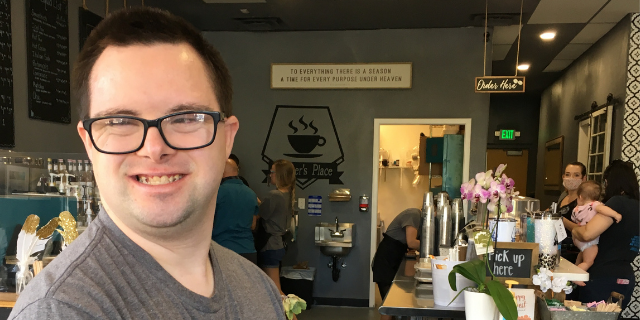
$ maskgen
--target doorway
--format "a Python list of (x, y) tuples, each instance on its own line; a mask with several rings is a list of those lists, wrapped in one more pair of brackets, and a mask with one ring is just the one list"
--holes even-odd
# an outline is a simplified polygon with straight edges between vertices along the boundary
[(507, 164), (507, 167), (504, 172), (517, 183), (515, 187), (522, 197), (527, 194), (527, 182), (528, 160), (528, 149), (518, 150), (488, 149), (486, 162), (487, 164), (487, 170), (494, 170), (501, 164)]
[[(386, 178), (387, 184), (393, 178), (393, 185), (399, 189), (406, 188), (413, 188), (411, 178), (415, 178), (415, 173), (408, 163), (409, 161), (407, 151), (412, 150), (415, 143), (412, 141), (399, 149), (395, 155), (391, 154), (391, 162), (398, 160), (398, 168), (390, 169), (380, 169), (380, 162), (381, 132), (384, 126), (391, 126), (385, 129), (400, 129), (395, 126), (407, 126), (406, 129), (417, 129), (413, 126), (424, 126), (421, 128), (437, 127), (441, 136), (448, 126), (452, 127), (456, 126), (460, 127), (464, 126), (464, 152), (462, 162), (462, 181), (469, 181), (469, 172), (471, 137), (472, 131), (470, 118), (451, 119), (374, 119), (374, 140), (372, 152), (372, 176), (371, 219), (370, 261), (372, 261), (377, 247), (379, 234), (378, 215), (379, 187), (381, 182)], [(369, 268), (370, 278), (369, 306), (374, 308), (376, 293), (375, 284), (372, 280), (374, 276)], [(428, 183), (423, 175), (422, 180), (418, 185), (427, 190)], [(417, 205), (421, 207), (422, 196), (420, 195)], [(408, 203), (405, 209), (416, 205), (414, 203)], [(419, 144), (419, 130), (417, 143)], [(386, 225), (392, 221), (385, 221)], [(428, 136), (428, 132), (423, 132)]]

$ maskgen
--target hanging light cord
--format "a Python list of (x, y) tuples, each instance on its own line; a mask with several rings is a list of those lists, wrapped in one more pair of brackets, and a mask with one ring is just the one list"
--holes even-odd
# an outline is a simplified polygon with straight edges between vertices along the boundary
[(486, 0), (485, 14), (485, 18), (484, 39), (484, 50), (483, 69), (483, 76), (486, 76), (486, 58), (487, 48), (486, 50), (487, 45), (487, 41), (488, 17), (488, 0)]
[(525, 0), (521, 0), (520, 17), (519, 25), (518, 36), (517, 52), (516, 61), (515, 76), (519, 75), (518, 74), (519, 55), (520, 45), (521, 32), (522, 24), (523, 3), (523, 1)]

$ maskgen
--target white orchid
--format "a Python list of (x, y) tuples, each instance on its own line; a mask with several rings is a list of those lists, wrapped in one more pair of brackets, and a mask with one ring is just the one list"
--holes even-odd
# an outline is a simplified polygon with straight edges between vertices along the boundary
[(553, 273), (546, 268), (540, 268), (539, 273), (532, 277), (532, 284), (540, 286), (540, 291), (545, 292), (550, 289), (556, 293), (563, 291), (567, 294), (571, 293), (573, 289), (571, 283), (567, 281), (565, 277), (553, 278)]

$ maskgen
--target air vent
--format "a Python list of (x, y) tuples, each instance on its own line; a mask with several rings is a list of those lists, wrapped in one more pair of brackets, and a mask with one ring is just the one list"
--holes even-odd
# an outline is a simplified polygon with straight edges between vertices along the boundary
[(276, 17), (248, 17), (246, 18), (234, 18), (234, 20), (238, 21), (244, 26), (246, 30), (253, 31), (275, 31), (282, 30), (284, 26), (283, 22), (280, 18)]
[[(494, 13), (492, 14), (488, 14), (488, 26), (492, 27), (495, 26), (502, 26), (519, 25), (519, 13)], [(484, 26), (485, 20), (485, 14), (483, 13), (481, 14), (475, 14), (470, 17), (473, 22), (473, 25), (481, 27)]]

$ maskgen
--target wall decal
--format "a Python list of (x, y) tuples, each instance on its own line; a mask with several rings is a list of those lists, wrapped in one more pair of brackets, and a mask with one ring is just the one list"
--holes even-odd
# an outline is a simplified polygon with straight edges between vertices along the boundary
[[(631, 20), (629, 46), (629, 54), (627, 72), (627, 87), (624, 117), (623, 134), (622, 159), (634, 163), (635, 171), (640, 182), (640, 14), (633, 14)], [(638, 314), (640, 314), (640, 290), (638, 290), (640, 281), (640, 254), (631, 264), (635, 274), (636, 287), (632, 295), (626, 308), (622, 311), (621, 316), (625, 318), (634, 319), (639, 319)]]
[(275, 110), (262, 152), (262, 159), (269, 167), (264, 171), (265, 177), (262, 183), (266, 183), (270, 172), (270, 167), (273, 162), (279, 159), (285, 159), (291, 161), (296, 169), (297, 186), (304, 190), (319, 179), (326, 179), (331, 184), (343, 184), (339, 177), (344, 173), (338, 171), (338, 167), (344, 160), (344, 155), (329, 107), (284, 106), (279, 104)]

